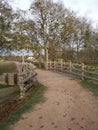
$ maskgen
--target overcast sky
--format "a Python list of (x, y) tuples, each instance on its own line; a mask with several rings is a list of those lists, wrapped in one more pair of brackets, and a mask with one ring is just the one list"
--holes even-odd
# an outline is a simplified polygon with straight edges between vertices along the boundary
[[(98, 0), (60, 0), (64, 3), (65, 7), (66, 7), (76, 12), (76, 14), (80, 15), (78, 16), (83, 16), (91, 20), (91, 22), (92, 20), (94, 24), (97, 24), (98, 22)], [(14, 0), (14, 4), (15, 6), (24, 10), (28, 9), (30, 5), (33, 0)], [(59, 0), (55, 0), (53, 1), (57, 1)]]

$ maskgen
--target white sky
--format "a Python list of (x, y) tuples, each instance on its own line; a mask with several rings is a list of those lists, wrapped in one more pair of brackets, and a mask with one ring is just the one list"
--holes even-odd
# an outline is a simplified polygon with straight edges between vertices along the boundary
[[(66, 7), (76, 12), (76, 14), (80, 15), (78, 16), (83, 16), (91, 20), (92, 22), (93, 20), (94, 27), (97, 23), (98, 25), (98, 0), (60, 0), (64, 3), (65, 7)], [(25, 10), (29, 8), (30, 4), (33, 0), (14, 0), (14, 6), (23, 9), (21, 10)], [(53, 1), (57, 1), (59, 0), (55, 0)]]

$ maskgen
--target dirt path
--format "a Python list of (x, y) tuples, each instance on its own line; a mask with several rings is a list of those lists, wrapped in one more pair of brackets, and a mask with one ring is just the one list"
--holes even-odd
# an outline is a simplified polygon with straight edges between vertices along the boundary
[(11, 126), (12, 130), (98, 130), (98, 103), (92, 93), (87, 90), (83, 89), (78, 82), (69, 77), (64, 76), (66, 75), (60, 74), (59, 74), (47, 71), (38, 70), (38, 80), (43, 84), (48, 87), (48, 89), (45, 93), (45, 97), (48, 99), (43, 103), (39, 103), (41, 104), (36, 105), (34, 110), (27, 113), (23, 114), (22, 118), (18, 121), (15, 125)]

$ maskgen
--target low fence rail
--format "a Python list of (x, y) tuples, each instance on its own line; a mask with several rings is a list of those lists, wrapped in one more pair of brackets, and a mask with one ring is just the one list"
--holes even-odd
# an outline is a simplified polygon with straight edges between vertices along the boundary
[[(48, 70), (52, 70), (61, 72), (65, 73), (69, 73), (74, 75), (77, 76), (83, 80), (86, 79), (98, 82), (98, 73), (96, 67), (94, 71), (94, 66), (93, 68), (89, 66), (85, 65), (83, 64), (85, 63), (79, 64), (72, 63), (71, 61), (69, 62), (49, 62), (47, 63), (48, 67)], [(88, 69), (89, 67), (89, 71)]]
[(36, 79), (37, 74), (34, 70), (34, 67), (33, 69), (32, 64), (27, 63), (23, 64), (22, 66), (22, 63), (19, 69), (19, 72), (15, 73), (5, 73), (1, 75), (0, 76), (0, 84), (10, 85), (19, 86), (20, 92), (20, 98), (24, 98), (25, 94), (25, 92), (26, 92), (37, 83), (37, 77)]
[(0, 75), (0, 84), (13, 85), (18, 85), (18, 73), (2, 73), (4, 74)]

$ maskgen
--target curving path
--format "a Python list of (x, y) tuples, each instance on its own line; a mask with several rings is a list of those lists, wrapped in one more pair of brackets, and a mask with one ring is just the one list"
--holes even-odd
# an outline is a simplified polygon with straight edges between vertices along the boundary
[(92, 93), (87, 90), (84, 89), (80, 86), (79, 81), (77, 81), (73, 79), (62, 74), (59, 74), (52, 72), (40, 70), (37, 70), (38, 74), (38, 80), (44, 85), (48, 87), (48, 89), (45, 93), (45, 97), (48, 99), (43, 103), (41, 103), (36, 105), (34, 110), (30, 111), (29, 113), (25, 113), (17, 123), (11, 126), (11, 129), (14, 130), (98, 130), (98, 105), (97, 98), (94, 97)]

